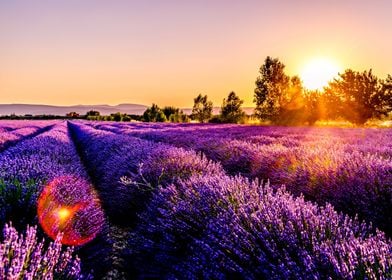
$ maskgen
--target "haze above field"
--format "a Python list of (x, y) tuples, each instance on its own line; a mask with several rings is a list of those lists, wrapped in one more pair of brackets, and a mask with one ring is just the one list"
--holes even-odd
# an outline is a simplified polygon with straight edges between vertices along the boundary
[[(386, 0), (370, 1), (355, 0), (341, 1), (251, 1), (226, 1), (222, 0), (210, 1), (125, 1), (77, 0), (59, 1), (0, 1), (0, 103), (21, 103), (63, 105), (84, 104), (114, 104), (128, 103), (149, 105), (154, 102), (161, 106), (172, 105), (184, 108), (192, 107), (193, 99), (198, 93), (207, 94), (217, 107), (232, 89), (245, 101), (244, 106), (252, 107), (254, 83), (260, 66), (267, 55), (280, 58), (287, 66), (287, 71), (289, 75), (314, 73), (306, 67), (314, 60), (323, 59), (333, 63), (332, 71), (341, 71), (347, 68), (362, 70), (373, 68), (375, 73), (381, 77), (392, 72), (392, 59), (390, 52), (392, 41), (390, 34), (392, 2)], [(320, 81), (310, 79), (304, 84), (311, 87), (323, 85)]]

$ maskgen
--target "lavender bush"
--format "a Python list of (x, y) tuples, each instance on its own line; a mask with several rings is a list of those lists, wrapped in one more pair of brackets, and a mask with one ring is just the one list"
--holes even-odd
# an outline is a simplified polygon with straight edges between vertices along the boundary
[(268, 185), (262, 187), (256, 182), (250, 182), (240, 177), (232, 178), (225, 176), (196, 177), (160, 190), (154, 196), (147, 210), (141, 217), (139, 226), (130, 240), (131, 256), (141, 277), (152, 277), (196, 279), (200, 278), (215, 279), (239, 278), (256, 279), (388, 279), (392, 272), (392, 243), (381, 233), (364, 224), (337, 213), (329, 203), (326, 207), (318, 207), (300, 197), (294, 198), (282, 188), (275, 193)]
[[(392, 243), (385, 234), (372, 226), (369, 221), (390, 234), (391, 180), (392, 135), (390, 130), (368, 129), (327, 129), (220, 125), (122, 123), (77, 121), (71, 123), (59, 122), (52, 128), (31, 122), (20, 123), (0, 122), (0, 135), (15, 134), (15, 140), (0, 153), (0, 220), (2, 224), (10, 220), (22, 227), (34, 220), (38, 195), (43, 196), (44, 219), (40, 223), (52, 229), (51, 221), (57, 221), (56, 211), (64, 206), (73, 214), (89, 201), (96, 202), (91, 180), (109, 218), (102, 233), (88, 244), (76, 249), (82, 261), (65, 263), (57, 270), (55, 264), (49, 266), (55, 277), (79, 277), (68, 273), (74, 264), (85, 272), (93, 268), (96, 278), (113, 279), (148, 278), (185, 279), (392, 279)], [(12, 261), (8, 253), (4, 253), (0, 262), (9, 264), (1, 273), (17, 273), (22, 257), (15, 257), (18, 261)], [(83, 221), (74, 228), (84, 230), (90, 211), (102, 221), (104, 214), (92, 208), (83, 213)], [(13, 237), (14, 247), (27, 248), (21, 240)], [(70, 240), (84, 233), (71, 230)], [(37, 262), (47, 262), (43, 250)], [(61, 224), (63, 230), (75, 224)], [(270, 180), (272, 184), (257, 183)], [(340, 214), (340, 210), (351, 215)]]
[[(68, 245), (79, 246), (91, 241), (99, 234), (103, 226), (105, 218), (97, 195), (89, 182), (75, 176), (62, 176), (55, 179), (49, 183), (41, 193), (38, 202), (37, 213), (39, 220), (41, 226), (49, 236), (55, 239), (57, 235), (61, 232), (63, 233), (62, 243)], [(63, 213), (63, 217), (59, 219), (59, 213)]]
[(289, 191), (296, 195), (304, 194), (306, 198), (322, 204), (328, 202), (334, 205), (337, 209), (353, 216), (358, 214), (360, 218), (371, 222), (389, 235), (392, 235), (392, 218), (389, 214), (391, 208), (392, 186), (392, 146), (391, 142), (392, 134), (391, 130), (381, 129), (347, 129), (325, 128), (327, 129), (235, 126), (207, 126), (202, 129), (190, 125), (183, 127), (169, 127), (162, 129), (139, 128), (129, 125), (118, 127), (112, 125), (104, 127), (114, 132), (136, 136), (155, 141), (168, 143), (201, 152), (213, 161), (220, 162), (226, 171), (233, 175), (240, 174), (249, 178), (269, 179), (274, 186), (285, 185)]
[(95, 180), (105, 204), (107, 214), (119, 224), (126, 224), (133, 220), (138, 212), (142, 211), (153, 191), (159, 185), (165, 186), (179, 179), (185, 179), (195, 174), (206, 175), (219, 174), (223, 172), (219, 164), (215, 164), (191, 151), (187, 151), (164, 144), (158, 144), (132, 137), (119, 135), (98, 130), (78, 124), (70, 124), (76, 142), (79, 146), (85, 163)]
[(47, 130), (51, 128), (53, 124), (52, 122), (36, 122), (32, 125), (24, 126), (30, 123), (23, 122), (19, 123), (15, 122), (7, 122), (8, 126), (4, 124), (5, 123), (0, 124), (0, 151), (1, 151), (11, 146), (24, 139), (38, 135), (38, 134)]
[(27, 226), (26, 234), (19, 234), (15, 228), (8, 224), (4, 226), (3, 235), (4, 239), (0, 246), (0, 279), (8, 280), (17, 279), (24, 279), (28, 280), (39, 279), (82, 279), (79, 257), (73, 257), (73, 248), (69, 247), (62, 251), (61, 241), (62, 236), (58, 235), (55, 241), (46, 245), (45, 240), (39, 242), (38, 240), (36, 227)]
[[(69, 176), (77, 179), (66, 184), (76, 196), (80, 195), (83, 200), (83, 190), (86, 190), (85, 182), (90, 182), (89, 177), (80, 160), (79, 156), (71, 139), (69, 136), (66, 122), (58, 122), (53, 128), (30, 139), (22, 141), (0, 153), (0, 225), (2, 226), (11, 220), (17, 228), (22, 228), (27, 224), (36, 223), (37, 204), (37, 200), (40, 194), (46, 185), (57, 178), (63, 178)], [(89, 271), (94, 268), (94, 275), (101, 275), (112, 265), (109, 256), (111, 243), (104, 230), (95, 240), (78, 249), (78, 253), (82, 257), (84, 270)], [(89, 183), (88, 188), (93, 187)]]
[(65, 123), (60, 123), (50, 130), (30, 139), (21, 142), (0, 154), (0, 224), (3, 225), (10, 220), (16, 223), (24, 224), (32, 222), (35, 215), (36, 204), (38, 196), (45, 184), (58, 177), (69, 175), (76, 175), (82, 178), (88, 178), (87, 174), (80, 162), (79, 158), (67, 132), (67, 128)]

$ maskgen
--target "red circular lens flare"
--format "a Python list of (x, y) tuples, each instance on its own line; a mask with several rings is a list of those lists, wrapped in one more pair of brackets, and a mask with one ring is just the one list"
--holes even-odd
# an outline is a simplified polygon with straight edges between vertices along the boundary
[(39, 222), (45, 232), (54, 240), (57, 236), (59, 232), (63, 233), (62, 244), (75, 246), (84, 244), (92, 240), (101, 231), (104, 221), (104, 215), (97, 196), (93, 188), (87, 181), (75, 176), (63, 176), (53, 179), (44, 189), (40, 195), (37, 209)]

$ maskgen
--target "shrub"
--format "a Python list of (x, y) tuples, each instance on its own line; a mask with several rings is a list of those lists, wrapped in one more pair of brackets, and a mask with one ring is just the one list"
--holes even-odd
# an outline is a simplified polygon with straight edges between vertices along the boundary
[(0, 279), (54, 279), (82, 279), (79, 257), (72, 257), (73, 251), (73, 247), (69, 247), (62, 251), (61, 242), (62, 236), (60, 233), (54, 242), (50, 242), (47, 247), (45, 240), (38, 242), (36, 227), (27, 226), (26, 234), (19, 234), (12, 225), (6, 225), (3, 231), (4, 240), (0, 245)]

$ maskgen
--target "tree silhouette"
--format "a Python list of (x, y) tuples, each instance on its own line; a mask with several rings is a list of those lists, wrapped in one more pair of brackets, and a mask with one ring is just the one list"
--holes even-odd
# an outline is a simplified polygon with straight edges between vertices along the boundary
[(120, 112), (116, 112), (118, 113), (111, 114), (112, 120), (117, 122), (122, 121), (122, 114)]
[(286, 101), (286, 96), (290, 83), (290, 77), (285, 74), (284, 71), (285, 65), (276, 58), (271, 58), (269, 55), (265, 60), (259, 71), (260, 75), (255, 82), (256, 86), (254, 100), (256, 104), (255, 113), (256, 116), (263, 120), (268, 120), (277, 121), (281, 115), (283, 105)]
[(304, 90), (301, 79), (297, 76), (290, 77), (284, 73), (285, 65), (276, 58), (272, 58), (268, 56), (265, 60), (259, 71), (260, 75), (257, 79), (254, 100), (256, 103), (256, 107), (255, 112), (256, 116), (262, 120), (268, 120), (274, 123), (288, 125), (302, 123), (307, 119), (304, 111), (305, 107)]
[(152, 106), (146, 109), (144, 113), (143, 114), (143, 120), (147, 122), (164, 122), (167, 120), (164, 113), (162, 111), (156, 104), (152, 104)]
[(371, 118), (378, 118), (384, 115), (390, 114), (392, 110), (392, 76), (389, 74), (385, 80), (378, 79), (371, 71), (357, 72), (350, 69), (347, 70), (336, 78), (322, 91), (310, 91), (303, 88), (301, 79), (297, 76), (291, 77), (284, 73), (285, 65), (276, 58), (272, 58), (268, 56), (265, 60), (259, 71), (260, 75), (256, 78), (256, 85), (254, 99), (256, 104), (255, 115), (262, 120), (268, 120), (274, 123), (281, 124), (297, 124), (306, 122), (311, 124), (320, 119), (331, 119), (344, 118), (349, 121), (356, 124), (362, 124)]
[(373, 117), (379, 117), (387, 111), (385, 92), (387, 92), (388, 84), (388, 78), (385, 82), (384, 88), (376, 76), (372, 72), (372, 70), (362, 72), (358, 72), (348, 69), (343, 73), (338, 75), (339, 77), (330, 82), (325, 92), (331, 97), (334, 95), (338, 98), (341, 103), (336, 105), (338, 109), (337, 114), (356, 124), (364, 124), (369, 119)]
[(184, 114), (184, 112), (178, 108), (171, 106), (167, 106), (162, 109), (162, 110), (167, 120), (171, 121), (169, 122), (174, 122), (178, 123), (183, 122), (188, 122), (189, 120), (188, 116)]
[(318, 90), (305, 90), (303, 94), (304, 106), (304, 121), (308, 123), (309, 125), (313, 125), (316, 121), (321, 119), (325, 117), (326, 115), (326, 110), (325, 106), (321, 105), (323, 104), (323, 99), (324, 93)]
[(95, 110), (91, 110), (87, 112), (86, 115), (87, 117), (91, 116), (92, 117), (98, 117), (100, 116), (100, 112)]
[(391, 113), (392, 111), (392, 76), (390, 75), (388, 75), (386, 79), (382, 81), (381, 80), (382, 90), (381, 88), (382, 93), (380, 102), (382, 103), (382, 107), (383, 109), (382, 114), (384, 114), (386, 115)]
[(231, 92), (230, 92), (227, 98), (223, 100), (223, 103), (221, 109), (221, 118), (222, 122), (231, 123), (237, 123), (241, 121), (245, 115), (245, 114), (241, 108), (243, 102), (233, 91)]
[(162, 111), (164, 114), (167, 120), (168, 119), (169, 119), (171, 115), (176, 114), (178, 114), (180, 110), (180, 109), (173, 106), (166, 106), (164, 107), (163, 107)]
[(305, 111), (305, 105), (304, 90), (301, 79), (298, 76), (294, 76), (289, 79), (289, 83), (280, 100), (280, 108), (279, 112), (277, 116), (274, 120), (275, 123), (287, 125), (292, 125), (299, 124), (305, 122), (306, 118)]
[(212, 114), (213, 105), (212, 102), (207, 100), (207, 95), (203, 96), (200, 94), (195, 98), (194, 99), (194, 103), (191, 117), (196, 120), (197, 120), (202, 123), (206, 122), (211, 118)]

